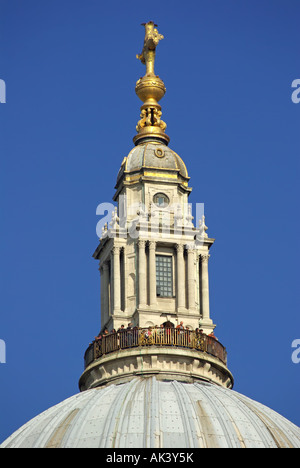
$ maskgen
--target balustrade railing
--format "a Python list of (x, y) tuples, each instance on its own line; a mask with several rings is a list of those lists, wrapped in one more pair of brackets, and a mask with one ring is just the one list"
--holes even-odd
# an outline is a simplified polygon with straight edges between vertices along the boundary
[(218, 341), (214, 338), (205, 334), (189, 330), (181, 330), (174, 328), (135, 328), (105, 335), (100, 339), (95, 340), (87, 349), (84, 356), (85, 368), (95, 360), (106, 354), (119, 350), (138, 347), (157, 346), (163, 347), (168, 346), (193, 349), (204, 352), (216, 357), (226, 365), (227, 363), (227, 353), (225, 347)]

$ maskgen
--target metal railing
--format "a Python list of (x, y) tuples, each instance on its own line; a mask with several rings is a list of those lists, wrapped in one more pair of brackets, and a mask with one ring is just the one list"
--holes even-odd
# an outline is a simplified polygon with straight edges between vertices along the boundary
[(214, 338), (204, 334), (189, 330), (179, 330), (175, 328), (135, 328), (104, 335), (102, 338), (91, 343), (85, 353), (84, 358), (85, 368), (95, 360), (102, 356), (118, 350), (140, 347), (155, 346), (165, 347), (167, 346), (192, 349), (207, 353), (217, 358), (226, 365), (227, 363), (227, 355), (226, 348), (218, 341)]

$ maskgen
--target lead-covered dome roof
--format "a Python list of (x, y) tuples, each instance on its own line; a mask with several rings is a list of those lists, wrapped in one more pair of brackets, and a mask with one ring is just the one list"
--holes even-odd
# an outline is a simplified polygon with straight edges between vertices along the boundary
[(124, 159), (117, 177), (117, 188), (122, 179), (128, 182), (134, 182), (139, 180), (140, 176), (144, 176), (149, 178), (164, 179), (174, 182), (178, 182), (187, 187), (189, 178), (187, 169), (181, 157), (174, 151), (167, 146), (161, 143), (153, 141), (142, 143), (134, 147)]
[(83, 447), (122, 448), (228, 448), (234, 447), (253, 448), (300, 447), (300, 429), (283, 417), (269, 408), (234, 391), (208, 383), (185, 383), (174, 381), (161, 381), (153, 378), (136, 378), (126, 383), (88, 390), (76, 395), (49, 409), (25, 424), (2, 444), (1, 448), (35, 448), (79, 448)]

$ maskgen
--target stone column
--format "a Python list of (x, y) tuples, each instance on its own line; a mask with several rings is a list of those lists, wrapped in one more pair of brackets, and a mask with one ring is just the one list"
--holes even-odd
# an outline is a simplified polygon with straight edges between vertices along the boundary
[(208, 266), (208, 262), (210, 255), (208, 254), (201, 254), (201, 285), (202, 313), (203, 321), (211, 319), (210, 318), (209, 294), (209, 283)]
[(128, 311), (127, 310), (128, 300), (127, 293), (128, 295), (128, 273), (127, 256), (126, 247), (125, 245), (122, 249), (123, 253), (123, 271), (121, 271), (121, 287), (123, 287), (123, 292), (124, 308), (124, 312)]
[(185, 302), (185, 293), (186, 289), (185, 280), (184, 256), (184, 247), (181, 243), (176, 245), (177, 255), (177, 290), (176, 294), (177, 298), (177, 302), (178, 310), (183, 309), (184, 309), (186, 305)]
[(101, 327), (102, 329), (105, 322), (104, 303), (104, 273), (103, 268), (100, 264), (99, 266), (100, 278), (100, 302), (101, 320)]
[(145, 250), (146, 242), (145, 240), (138, 240), (138, 244), (139, 254), (138, 258), (139, 276), (139, 307), (141, 308), (146, 307), (147, 297), (147, 285), (146, 264), (146, 254)]
[(120, 312), (121, 306), (121, 287), (120, 266), (120, 247), (114, 246), (112, 250), (113, 258), (113, 307), (114, 313), (116, 313)]
[(101, 268), (102, 271), (101, 280), (101, 322), (104, 326), (109, 317), (109, 300), (110, 296), (109, 291), (109, 267), (107, 263), (104, 263)]
[(154, 241), (149, 241), (149, 288), (150, 306), (154, 306), (157, 304), (156, 277), (156, 242)]
[(187, 249), (188, 257), (188, 307), (191, 311), (195, 309), (195, 258), (195, 253), (194, 249), (190, 248)]

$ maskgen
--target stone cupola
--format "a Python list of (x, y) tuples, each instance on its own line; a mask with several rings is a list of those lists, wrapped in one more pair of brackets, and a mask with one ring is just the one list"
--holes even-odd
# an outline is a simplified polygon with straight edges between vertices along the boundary
[[(141, 331), (134, 346), (120, 346), (120, 337), (116, 338), (119, 344), (109, 345), (118, 347), (116, 356), (114, 352), (104, 353), (95, 351), (95, 344), (87, 350), (86, 369), (80, 381), (81, 388), (89, 388), (141, 372), (156, 373), (191, 380), (202, 378), (229, 387), (233, 385), (233, 379), (226, 366), (226, 350), (216, 339), (209, 344), (209, 337), (215, 327), (210, 312), (208, 263), (214, 239), (208, 236), (202, 203), (193, 209), (188, 199), (192, 190), (189, 184), (190, 180), (186, 166), (181, 157), (167, 145), (171, 139), (165, 134), (166, 124), (154, 116), (161, 115), (161, 106), (157, 103), (164, 95), (165, 87), (161, 79), (154, 74), (154, 49), (162, 37), (154, 27), (154, 23), (150, 22), (145, 25), (146, 32), (143, 53), (137, 57), (146, 65), (146, 75), (137, 82), (136, 93), (142, 100), (141, 116), (134, 139), (135, 146), (123, 161), (117, 177), (114, 199), (116, 206), (111, 222), (105, 226), (98, 246), (93, 256), (98, 261), (101, 279), (101, 330), (107, 329), (108, 333), (119, 330), (121, 326), (144, 330), (149, 329), (157, 335), (157, 328), (166, 323), (175, 330), (182, 323), (187, 343), (181, 347), (175, 331), (170, 332), (174, 338), (165, 335), (165, 341), (169, 338), (171, 343), (155, 342), (153, 347), (140, 347)], [(194, 345), (196, 332), (201, 329), (206, 341), (197, 351)], [(208, 346), (216, 351), (207, 352)], [(104, 340), (108, 343), (109, 338), (105, 336)], [(194, 222), (193, 211), (197, 218)]]

